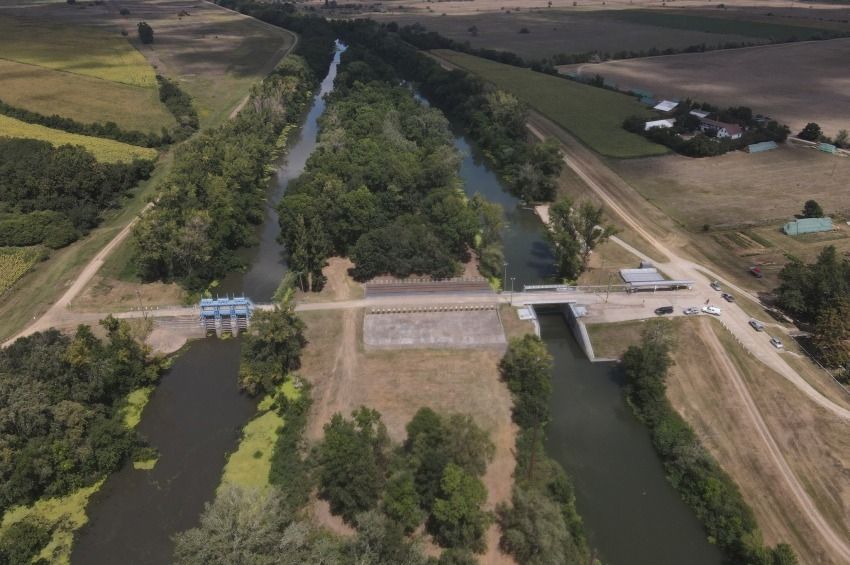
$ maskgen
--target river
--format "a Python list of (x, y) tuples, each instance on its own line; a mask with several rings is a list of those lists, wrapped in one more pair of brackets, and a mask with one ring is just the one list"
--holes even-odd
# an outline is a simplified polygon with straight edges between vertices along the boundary
[[(179, 356), (172, 367), (163, 377), (145, 409), (138, 430), (159, 452), (159, 460), (152, 471), (140, 471), (128, 466), (109, 477), (88, 507), (89, 522), (79, 533), (72, 554), (72, 562), (80, 565), (151, 564), (160, 565), (171, 562), (173, 547), (171, 537), (176, 533), (195, 526), (205, 503), (213, 499), (228, 453), (236, 449), (243, 427), (256, 412), (256, 402), (240, 392), (237, 379), (240, 349), (239, 340), (210, 338), (192, 342)], [(222, 292), (242, 291), (256, 301), (270, 301), (286, 270), (282, 250), (276, 241), (279, 228), (275, 207), (285, 192), (288, 182), (300, 174), (317, 141), (318, 120), (325, 108), (324, 95), (332, 90), (340, 53), (340, 47), (302, 125), (290, 141), (288, 154), (279, 160), (277, 173), (270, 180), (264, 223), (258, 229), (258, 245), (242, 254), (251, 267), (245, 272), (228, 277), (222, 284)]]
[[(634, 417), (624, 398), (622, 373), (615, 363), (591, 363), (582, 352), (560, 314), (540, 312), (541, 336), (554, 359), (553, 386), (551, 405), (552, 420), (548, 428), (547, 453), (564, 467), (575, 483), (577, 506), (592, 546), (599, 552), (598, 556), (608, 565), (664, 565), (668, 564), (719, 565), (723, 560), (716, 547), (708, 543), (703, 527), (666, 479), (660, 463), (651, 444), (647, 428)], [(513, 276), (517, 291), (524, 284), (542, 283), (553, 274), (553, 259), (545, 238), (544, 226), (538, 217), (505, 189), (496, 174), (489, 168), (472, 143), (456, 130), (454, 143), (463, 156), (461, 171), (467, 194), (477, 193), (504, 206), (506, 224), (503, 232), (508, 290)]]

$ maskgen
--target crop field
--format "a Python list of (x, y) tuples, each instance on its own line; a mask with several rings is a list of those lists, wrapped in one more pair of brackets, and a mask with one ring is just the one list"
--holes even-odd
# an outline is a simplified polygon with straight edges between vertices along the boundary
[[(756, 113), (768, 115), (790, 126), (793, 133), (798, 133), (807, 122), (819, 123), (827, 136), (834, 136), (840, 129), (850, 129), (850, 67), (847, 63), (850, 50), (850, 38), (825, 41), (768, 46), (731, 50), (606, 62), (600, 64), (579, 66), (582, 73), (599, 74), (622, 87), (640, 88), (655, 93), (656, 97), (687, 97), (721, 106), (751, 106)], [(566, 66), (561, 71), (574, 70), (576, 66)]]
[(20, 248), (0, 247), (0, 296), (25, 274), (39, 261), (44, 257), (44, 253), (42, 249), (38, 248)]
[(632, 115), (650, 115), (649, 111), (633, 97), (517, 67), (506, 65), (469, 55), (446, 50), (436, 50), (436, 55), (479, 76), (499, 88), (512, 93), (530, 106), (572, 133), (588, 146), (601, 154), (612, 157), (625, 158), (662, 154), (668, 152), (665, 147), (655, 144), (638, 135), (627, 132), (621, 126), (624, 119)]
[(0, 16), (0, 51), (2, 58), (62, 71), (140, 87), (156, 88), (155, 73), (145, 58), (120, 34), (91, 26), (77, 25), (71, 26), (58, 22), (45, 21), (39, 18), (16, 17), (12, 18)]
[[(123, 42), (147, 66), (151, 73), (159, 73), (179, 81), (180, 86), (192, 96), (203, 127), (215, 125), (225, 118), (247, 93), (250, 86), (269, 73), (295, 39), (291, 33), (225, 9), (209, 2), (187, 3), (181, 0), (125, 0), (120, 6), (131, 13), (123, 17), (113, 6), (88, 4), (83, 9), (62, 3), (29, 5), (25, 7), (4, 9), (2, 13), (36, 22), (47, 22), (70, 29), (86, 26)], [(154, 45), (142, 45), (137, 39), (136, 26), (138, 21), (146, 21), (154, 29)], [(121, 36), (120, 30), (127, 31), (127, 40)], [(2, 39), (0, 39), (0, 53), (4, 53)]]
[(128, 130), (159, 133), (162, 127), (172, 127), (175, 123), (174, 118), (159, 101), (157, 89), (137, 87), (11, 61), (0, 59), (0, 82), (3, 86), (0, 97), (3, 102), (48, 116), (58, 114), (84, 123), (105, 122), (111, 121)]
[(36, 139), (50, 142), (54, 147), (67, 144), (76, 145), (82, 145), (94, 155), (99, 161), (108, 162), (129, 162), (135, 159), (155, 159), (157, 155), (157, 149), (139, 147), (112, 140), (70, 133), (63, 131), (21, 121), (4, 115), (0, 115), (0, 136)]
[[(394, 21), (400, 25), (422, 24), (428, 29), (459, 42), (469, 42), (472, 47), (509, 51), (530, 59), (538, 59), (564, 53), (607, 52), (648, 50), (652, 48), (683, 48), (698, 44), (716, 45), (728, 42), (755, 41), (751, 37), (730, 33), (712, 33), (689, 29), (678, 29), (629, 21), (614, 17), (615, 12), (603, 11), (586, 12), (537, 9), (461, 15), (441, 18), (439, 6), (435, 11), (418, 14), (375, 14), (370, 17), (383, 22)], [(475, 35), (468, 30), (474, 26), (478, 29)], [(524, 28), (528, 30), (528, 35), (519, 31)]]

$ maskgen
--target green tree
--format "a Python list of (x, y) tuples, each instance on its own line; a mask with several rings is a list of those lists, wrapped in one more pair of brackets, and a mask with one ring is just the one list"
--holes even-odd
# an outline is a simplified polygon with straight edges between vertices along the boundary
[(137, 27), (138, 31), (138, 35), (140, 40), (143, 44), (152, 44), (154, 41), (154, 32), (152, 28), (148, 23), (144, 22), (139, 22)]
[(822, 131), (820, 127), (817, 123), (808, 123), (801, 131), (798, 135), (802, 139), (812, 141), (816, 141), (820, 139), (822, 135)]
[(378, 412), (362, 407), (352, 414), (354, 420), (346, 420), (339, 414), (335, 414), (324, 429), (324, 439), (317, 449), (317, 456), (320, 496), (328, 501), (332, 512), (343, 517), (348, 523), (354, 523), (356, 515), (375, 508), (383, 490), (388, 462), (389, 441), (386, 430)]
[(535, 335), (527, 334), (510, 341), (508, 348), (500, 363), (500, 373), (514, 396), (513, 418), (516, 423), (523, 428), (535, 428), (546, 424), (549, 419), (549, 398), (551, 387), (552, 358), (541, 339)]
[(0, 537), (0, 563), (12, 565), (31, 563), (33, 559), (47, 544), (51, 538), (51, 529), (49, 525), (39, 518), (28, 516), (23, 519), (5, 526)]
[(846, 129), (841, 129), (836, 135), (834, 139), (834, 143), (838, 146), (844, 148), (848, 147), (850, 144), (850, 135)]
[(500, 505), (497, 510), (498, 520), (502, 533), (500, 545), (508, 553), (514, 556), (518, 563), (530, 565), (546, 565), (554, 563), (581, 563), (583, 557), (575, 546), (567, 529), (560, 509), (556, 503), (537, 490), (527, 490), (515, 486), (513, 493), (511, 506), (504, 504)]
[(604, 242), (617, 231), (614, 227), (604, 224), (602, 207), (595, 207), (589, 202), (583, 202), (577, 208), (568, 197), (564, 197), (549, 208), (549, 230), (547, 234), (556, 259), (559, 275), (566, 280), (574, 280), (585, 270), (592, 250), (598, 245)]
[(283, 381), (287, 374), (299, 368), (301, 352), (307, 341), (304, 335), (304, 323), (295, 313), (292, 304), (274, 305), (273, 310), (257, 310), (252, 317), (251, 330), (243, 339), (242, 354), (239, 379), (241, 387), (252, 395), (272, 392), (277, 384)]
[(317, 219), (312, 216), (305, 220), (304, 216), (297, 216), (292, 245), (289, 251), (289, 264), (291, 269), (298, 274), (301, 288), (305, 291), (319, 291), (323, 285), (322, 270), (325, 265), (330, 249), (326, 236)]
[(817, 201), (809, 199), (805, 203), (803, 209), (803, 216), (806, 218), (820, 218), (824, 216), (824, 213), (822, 208)]
[(483, 551), (485, 547), (483, 537), (492, 517), (480, 507), (486, 501), (487, 491), (479, 479), (467, 473), (460, 467), (451, 463), (445, 467), (442, 479), (440, 495), (435, 499), (431, 517), (428, 526), (436, 541), (446, 547), (461, 547), (477, 552)]
[(429, 562), (422, 552), (417, 543), (408, 540), (401, 525), (397, 523), (376, 511), (370, 511), (357, 515), (356, 520), (357, 535), (345, 546), (343, 557), (338, 563), (348, 563), (368, 565), (425, 565)]
[(846, 298), (842, 298), (829, 305), (822, 308), (817, 318), (813, 334), (813, 341), (818, 351), (818, 355), (825, 364), (831, 367), (842, 367), (850, 360), (850, 350), (848, 350), (848, 340), (850, 340), (850, 303)]
[(416, 529), (423, 521), (424, 515), (420, 507), (420, 499), (411, 473), (403, 471), (392, 476), (388, 482), (383, 499), (383, 508), (388, 517), (393, 520), (402, 527), (405, 533), (409, 533)]

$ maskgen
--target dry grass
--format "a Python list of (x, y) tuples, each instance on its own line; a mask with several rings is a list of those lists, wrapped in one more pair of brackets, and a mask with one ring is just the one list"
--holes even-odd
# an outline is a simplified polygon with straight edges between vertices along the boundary
[(793, 502), (784, 482), (770, 461), (767, 452), (731, 383), (711, 359), (706, 360), (703, 332), (715, 332), (747, 381), (747, 385), (760, 411), (789, 464), (820, 510), (838, 531), (847, 532), (850, 500), (850, 444), (842, 424), (807, 400), (793, 385), (751, 358), (716, 324), (704, 317), (676, 320), (678, 344), (674, 365), (668, 380), (668, 394), (674, 406), (695, 429), (703, 442), (739, 486), (745, 498), (753, 509), (766, 541), (771, 544), (783, 541), (791, 543), (803, 563), (835, 563), (819, 545), (819, 538)]
[(609, 62), (585, 67), (585, 72), (603, 75), (606, 79), (619, 85), (645, 89), (659, 96), (683, 98), (687, 97), (721, 106), (749, 106), (759, 113), (766, 114), (789, 125), (795, 134), (808, 122), (819, 122), (827, 135), (833, 136), (841, 129), (850, 129), (850, 65), (846, 65), (850, 38), (827, 41), (793, 44)]
[(129, 162), (135, 159), (155, 159), (157, 155), (157, 149), (144, 148), (112, 140), (89, 136), (74, 134), (63, 131), (21, 121), (4, 115), (0, 115), (0, 136), (16, 138), (25, 138), (36, 139), (49, 142), (54, 146), (70, 144), (84, 146), (98, 161), (107, 162)]
[[(495, 456), (483, 479), (489, 493), (487, 507), (493, 509), (498, 502), (509, 500), (515, 463), (513, 450), (517, 430), (511, 420), (511, 400), (509, 391), (500, 379), (498, 369), (501, 352), (490, 349), (438, 350), (411, 349), (364, 351), (362, 344), (362, 311), (315, 311), (299, 313), (307, 325), (306, 335), (309, 343), (303, 353), (300, 375), (312, 383), (314, 404), (307, 428), (307, 436), (314, 441), (321, 436), (322, 428), (334, 413), (349, 414), (361, 405), (377, 409), (381, 414), (391, 437), (396, 443), (405, 439), (405, 426), (420, 408), (428, 406), (440, 413), (467, 413), (488, 433), (496, 448)], [(492, 563), (505, 562), (505, 557), (498, 551), (498, 536), (490, 532), (487, 557)]]
[(593, 348), (596, 358), (619, 359), (631, 345), (636, 345), (640, 343), (645, 322), (643, 319), (633, 321), (598, 324), (587, 324), (586, 326)]
[(531, 321), (527, 320), (520, 320), (516, 308), (505, 304), (499, 306), (500, 317), (505, 333), (507, 340), (517, 337), (521, 337), (526, 334), (534, 332), (534, 327)]
[(162, 127), (171, 128), (175, 123), (174, 118), (159, 101), (157, 89), (139, 87), (61, 71), (0, 59), (0, 82), (3, 86), (0, 98), (5, 103), (49, 116), (56, 114), (85, 123), (105, 122), (112, 121), (127, 130), (160, 133)]

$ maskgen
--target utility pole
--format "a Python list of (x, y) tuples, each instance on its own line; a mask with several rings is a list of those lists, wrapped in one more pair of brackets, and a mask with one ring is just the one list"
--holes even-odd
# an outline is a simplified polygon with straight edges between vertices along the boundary
[(515, 277), (511, 277), (511, 288), (510, 303), (512, 306), (512, 301), (514, 293), (514, 285)]
[(508, 262), (504, 262), (503, 264), (504, 270), (503, 275), (503, 279), (502, 290), (505, 291), (506, 289), (506, 284), (507, 278), (506, 274), (507, 270)]

